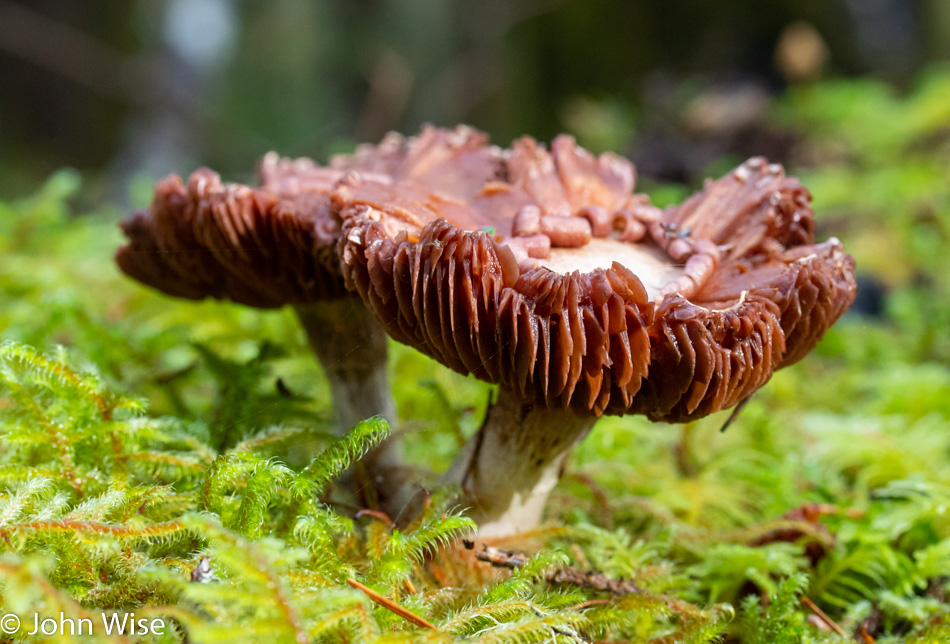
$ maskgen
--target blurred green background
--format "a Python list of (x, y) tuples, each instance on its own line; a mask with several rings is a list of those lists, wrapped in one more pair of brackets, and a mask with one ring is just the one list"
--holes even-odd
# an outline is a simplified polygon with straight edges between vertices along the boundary
[(53, 170), (68, 165), (89, 175), (86, 198), (124, 201), (129, 178), (154, 178), (208, 164), (232, 179), (249, 176), (256, 160), (267, 150), (322, 159), (359, 141), (376, 141), (389, 129), (413, 133), (423, 121), (448, 126), (462, 121), (488, 131), (501, 145), (526, 132), (544, 140), (568, 130), (594, 150), (610, 148), (633, 157), (645, 178), (692, 183), (718, 158), (764, 153), (780, 161), (795, 160), (795, 129), (778, 128), (765, 118), (771, 98), (824, 77), (867, 77), (881, 80), (900, 92), (907, 91), (924, 68), (950, 55), (950, 5), (944, 0), (749, 0), (645, 2), (551, 0), (451, 2), (432, 0), (277, 0), (269, 2), (226, 0), (0, 0), (0, 197), (28, 193)]

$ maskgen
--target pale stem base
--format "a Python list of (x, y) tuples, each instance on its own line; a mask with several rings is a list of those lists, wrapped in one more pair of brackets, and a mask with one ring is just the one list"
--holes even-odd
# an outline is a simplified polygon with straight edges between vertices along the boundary
[(565, 460), (574, 445), (584, 438), (597, 419), (593, 417), (578, 417), (570, 411), (525, 404), (511, 393), (501, 388), (496, 402), (491, 405), (481, 428), (465, 445), (445, 475), (445, 482), (460, 485), (464, 494), (463, 502), (469, 509), (466, 513), (478, 523), (478, 534), (481, 538), (506, 536), (533, 529), (540, 523), (547, 498), (556, 484)]

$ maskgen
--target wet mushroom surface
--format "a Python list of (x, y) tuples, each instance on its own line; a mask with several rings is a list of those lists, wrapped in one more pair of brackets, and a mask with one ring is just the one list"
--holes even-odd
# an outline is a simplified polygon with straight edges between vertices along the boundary
[(481, 429), (452, 466), (447, 480), (463, 485), (483, 534), (509, 533), (534, 526), (568, 448), (585, 435), (599, 415), (638, 413), (658, 421), (683, 422), (738, 404), (764, 385), (776, 370), (805, 356), (855, 297), (854, 262), (835, 238), (815, 245), (810, 193), (778, 165), (754, 157), (679, 205), (661, 211), (635, 190), (635, 168), (612, 153), (595, 157), (562, 135), (547, 148), (526, 136), (505, 150), (488, 145), (483, 134), (464, 127), (419, 151), (420, 140), (410, 140), (399, 182), (351, 171), (334, 189), (330, 206), (342, 225), (339, 247), (347, 286), (357, 291), (393, 338), (416, 348), (453, 369), (499, 385), (498, 398)]

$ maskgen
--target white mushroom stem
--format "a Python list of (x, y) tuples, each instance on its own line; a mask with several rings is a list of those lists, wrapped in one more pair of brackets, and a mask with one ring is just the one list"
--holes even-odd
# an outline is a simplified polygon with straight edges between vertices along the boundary
[(525, 404), (516, 394), (500, 388), (496, 402), (491, 405), (481, 428), (465, 445), (445, 475), (444, 482), (460, 485), (464, 496), (462, 503), (468, 507), (467, 515), (477, 521), (479, 537), (495, 537), (516, 534), (536, 527), (541, 521), (546, 502), (559, 477), (565, 461), (573, 446), (583, 439), (595, 423), (596, 418), (576, 416), (572, 411)]
[[(394, 423), (396, 419), (396, 408), (390, 392), (387, 371), (387, 336), (380, 325), (358, 297), (346, 296), (340, 299), (296, 306), (295, 309), (330, 384), (337, 430), (341, 435), (366, 418), (379, 415)], [(402, 511), (409, 493), (401, 483), (403, 471), (403, 452), (401, 444), (391, 437), (364, 457), (353, 473), (353, 486), (363, 497), (363, 501), (371, 505), (377, 503), (389, 513)], [(376, 491), (377, 498), (365, 498), (367, 493)]]

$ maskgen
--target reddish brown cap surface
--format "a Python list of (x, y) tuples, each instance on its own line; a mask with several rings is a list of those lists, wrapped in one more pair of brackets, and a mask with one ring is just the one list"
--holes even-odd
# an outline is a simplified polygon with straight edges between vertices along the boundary
[(410, 147), (402, 136), (390, 133), (379, 145), (361, 145), (353, 155), (336, 157), (327, 168), (306, 159), (284, 159), (271, 152), (259, 163), (260, 188), (222, 183), (218, 174), (204, 168), (193, 173), (186, 184), (174, 174), (157, 184), (152, 206), (131, 216), (121, 226), (129, 242), (116, 254), (119, 267), (131, 277), (171, 295), (195, 299), (213, 297), (264, 308), (305, 303), (342, 296), (345, 292), (336, 249), (340, 226), (329, 210), (329, 192), (349, 172), (386, 185), (402, 178), (424, 180), (443, 163), (449, 150), (476, 152), (456, 173), (437, 172), (438, 182), (465, 182), (469, 171), (482, 175), (474, 166), (490, 167), (494, 163), (484, 135), (468, 128), (449, 130), (426, 127)]
[[(395, 339), (417, 348), (451, 368), (506, 387), (528, 400), (585, 414), (643, 413), (656, 420), (679, 421), (699, 417), (736, 404), (767, 382), (774, 370), (803, 357), (854, 300), (853, 262), (836, 239), (813, 245), (814, 226), (809, 193), (777, 166), (755, 158), (680, 205), (662, 212), (633, 192), (635, 175), (630, 163), (613, 155), (593, 157), (567, 137), (558, 137), (549, 151), (528, 138), (505, 151), (432, 141), (425, 155), (406, 154), (412, 161), (399, 172), (405, 179), (388, 183), (353, 175), (336, 186), (331, 206), (342, 221), (340, 252), (348, 286), (358, 291)], [(431, 156), (440, 160), (425, 173), (415, 172), (411, 165)]]

